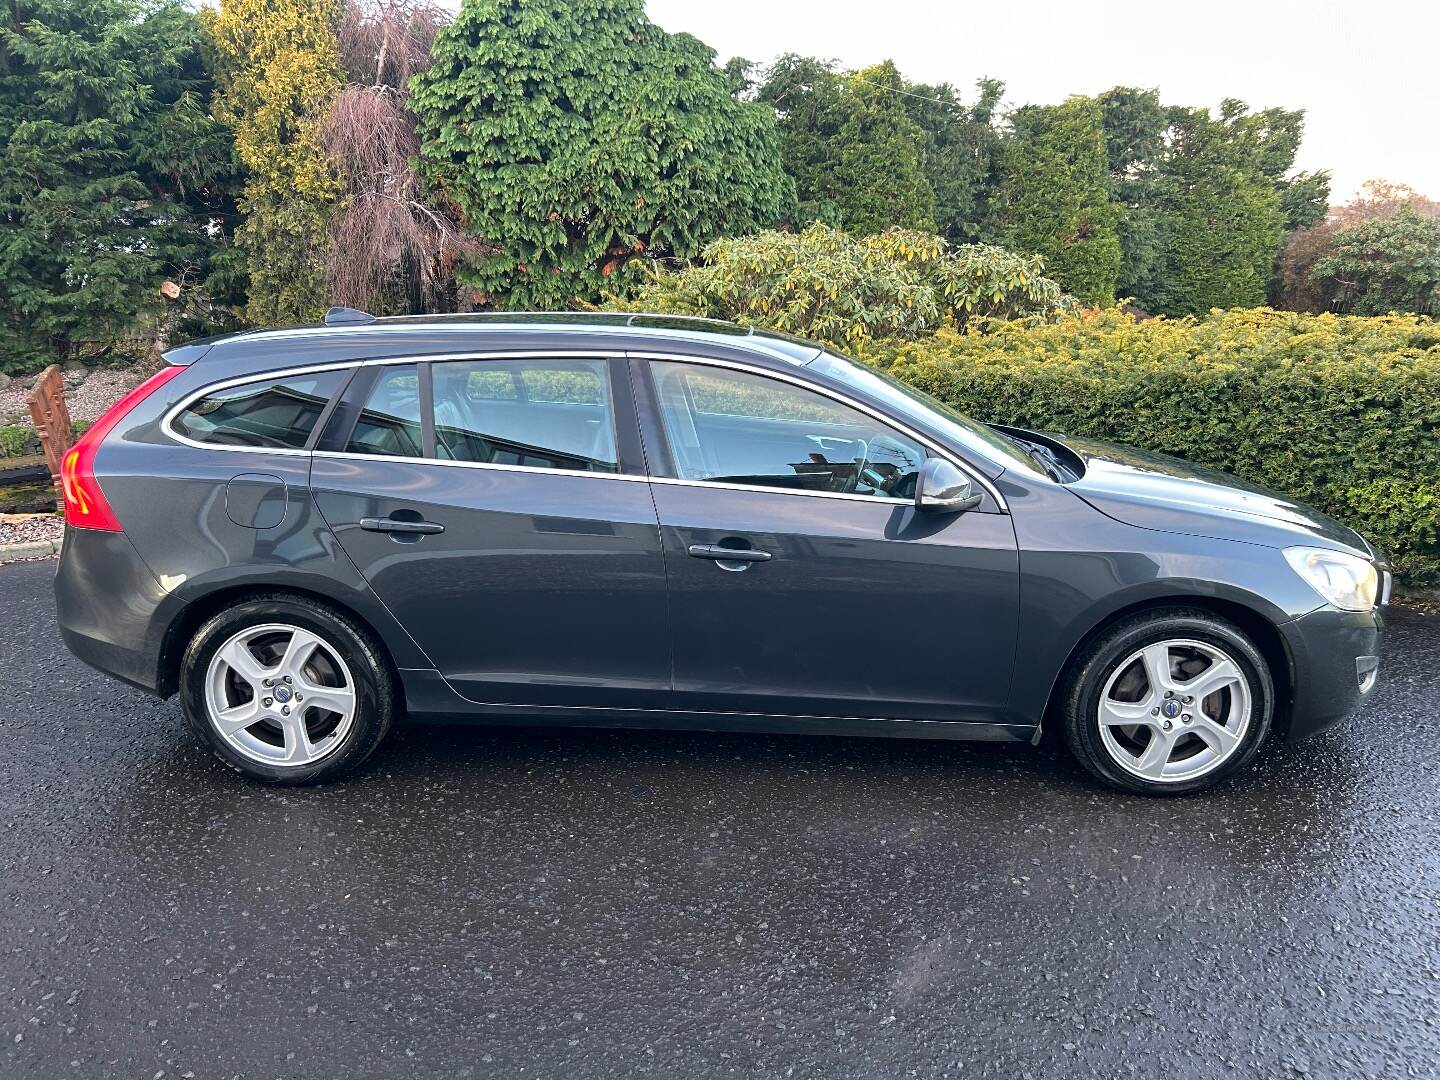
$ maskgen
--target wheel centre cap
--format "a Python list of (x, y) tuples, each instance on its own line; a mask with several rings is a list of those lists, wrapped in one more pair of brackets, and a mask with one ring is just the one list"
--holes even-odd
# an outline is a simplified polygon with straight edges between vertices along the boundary
[(274, 688), (274, 696), (275, 700), (282, 703), (289, 702), (293, 695), (293, 691), (287, 686), (281, 685)]
[(1181, 712), (1181, 703), (1174, 699), (1167, 699), (1161, 707), (1162, 714), (1168, 719), (1173, 719), (1179, 716)]

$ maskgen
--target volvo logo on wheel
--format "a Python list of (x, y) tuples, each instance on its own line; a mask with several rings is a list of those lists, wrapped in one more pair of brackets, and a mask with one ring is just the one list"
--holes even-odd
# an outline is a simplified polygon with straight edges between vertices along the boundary
[(1172, 699), (1166, 699), (1161, 707), (1161, 711), (1164, 717), (1168, 719), (1174, 719), (1181, 715), (1181, 704), (1178, 700)]
[(289, 686), (281, 685), (274, 688), (274, 696), (275, 700), (281, 703), (288, 703), (291, 699), (294, 693)]

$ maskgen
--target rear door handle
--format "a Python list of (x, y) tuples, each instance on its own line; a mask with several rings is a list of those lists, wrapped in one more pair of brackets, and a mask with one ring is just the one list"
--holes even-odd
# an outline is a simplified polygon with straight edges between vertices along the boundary
[(734, 548), (717, 545), (706, 545), (698, 544), (688, 546), (688, 554), (693, 557), (723, 561), (746, 562), (759, 562), (771, 560), (772, 556), (770, 552), (747, 548)]
[(375, 532), (397, 533), (439, 534), (445, 532), (445, 527), (438, 523), (420, 520), (405, 520), (387, 517), (383, 518), (366, 517), (361, 519), (359, 523), (362, 529)]

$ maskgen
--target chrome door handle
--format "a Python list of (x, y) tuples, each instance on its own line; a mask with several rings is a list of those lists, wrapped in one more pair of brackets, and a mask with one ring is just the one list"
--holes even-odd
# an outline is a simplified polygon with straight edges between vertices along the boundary
[(360, 519), (359, 525), (363, 530), (390, 533), (438, 534), (445, 532), (445, 527), (438, 523), (420, 520), (416, 521), (391, 518), (379, 518), (368, 517)]
[(770, 552), (747, 548), (740, 549), (715, 545), (696, 544), (688, 546), (688, 554), (693, 557), (731, 562), (759, 562), (771, 560), (772, 556)]

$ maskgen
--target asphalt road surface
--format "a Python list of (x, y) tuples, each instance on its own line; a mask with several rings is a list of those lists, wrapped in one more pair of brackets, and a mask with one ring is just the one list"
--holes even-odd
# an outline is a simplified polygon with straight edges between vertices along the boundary
[(0, 568), (0, 1077), (72, 1077), (998, 1077), (1433, 1076), (1440, 1072), (1440, 616), (1395, 609), (1380, 690), (1349, 726), (1263, 755), (1256, 768), (1212, 795), (1171, 802), (1101, 791), (1057, 750), (881, 740), (403, 726), (352, 781), (316, 790), (269, 790), (244, 781), (190, 741), (174, 702), (158, 703), (88, 670), (62, 650), (53, 623), (49, 562)]

